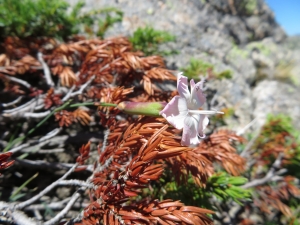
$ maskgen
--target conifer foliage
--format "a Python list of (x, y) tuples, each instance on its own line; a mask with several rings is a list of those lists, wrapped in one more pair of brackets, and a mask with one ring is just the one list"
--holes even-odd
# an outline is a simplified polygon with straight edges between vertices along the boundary
[[(13, 224), (37, 224), (42, 221), (46, 224), (80, 224), (84, 225), (105, 224), (160, 224), (164, 225), (183, 224), (193, 224), (204, 225), (213, 224), (213, 218), (221, 220), (220, 216), (214, 217), (214, 213), (222, 210), (223, 203), (230, 201), (228, 207), (237, 203), (248, 207), (240, 206), (240, 211), (253, 210), (256, 203), (264, 211), (276, 210), (292, 220), (296, 217), (284, 201), (288, 201), (290, 197), (299, 195), (299, 190), (294, 183), (297, 173), (282, 177), (284, 167), (292, 163), (293, 157), (297, 157), (296, 143), (289, 130), (281, 128), (274, 137), (269, 132), (271, 128), (265, 127), (263, 133), (268, 141), (258, 139), (240, 156), (235, 146), (244, 147), (245, 139), (228, 130), (213, 130), (195, 147), (181, 145), (181, 131), (174, 128), (162, 117), (127, 115), (116, 106), (122, 102), (168, 102), (177, 94), (177, 90), (165, 90), (162, 84), (176, 82), (176, 71), (167, 70), (163, 57), (155, 55), (145, 56), (142, 51), (135, 51), (127, 37), (119, 37), (103, 39), (87, 39), (76, 35), (67, 42), (63, 43), (49, 37), (29, 38), (7, 37), (1, 47), (0, 61), (1, 101), (1, 134), (3, 138), (0, 160), (0, 170), (6, 180), (10, 180), (5, 175), (22, 168), (29, 168), (37, 172), (44, 169), (59, 170), (61, 177), (54, 181), (45, 180), (42, 185), (35, 184), (34, 188), (29, 185), (38, 175), (22, 179), (23, 183), (13, 189), (9, 200), (0, 202), (0, 210), (8, 212), (0, 219)], [(82, 136), (82, 130), (86, 133), (101, 133), (101, 140), (90, 139), (80, 142), (76, 155), (70, 155), (71, 164), (59, 160), (47, 162), (30, 156), (37, 154), (53, 154), (63, 146), (64, 152), (67, 148), (67, 139), (62, 139), (63, 134)], [(163, 198), (176, 189), (180, 194), (180, 187), (191, 186), (192, 179), (192, 191), (198, 194), (194, 205), (185, 204), (184, 199)], [(45, 203), (46, 196), (51, 199), (51, 192), (60, 186), (76, 187), (75, 191), (62, 201), (54, 199)], [(60, 138), (59, 148), (51, 147), (50, 143), (56, 138)], [(243, 224), (252, 224), (249, 219), (242, 217), (236, 219)], [(278, 180), (281, 184), (274, 188), (268, 184)], [(245, 160), (251, 153), (256, 162)], [(170, 186), (163, 186), (169, 182), (176, 187), (171, 190)], [(51, 219), (46, 213), (47, 209), (51, 211)], [(285, 139), (289, 139), (289, 146), (285, 144)], [(71, 174), (77, 179), (68, 179)], [(264, 168), (259, 174), (258, 167)], [(280, 123), (272, 121), (274, 126)]]

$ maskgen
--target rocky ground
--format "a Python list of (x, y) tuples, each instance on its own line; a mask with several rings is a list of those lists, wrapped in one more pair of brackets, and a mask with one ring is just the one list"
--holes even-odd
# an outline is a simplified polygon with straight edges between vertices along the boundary
[[(179, 54), (165, 57), (170, 68), (178, 70), (183, 67), (187, 66), (191, 58), (195, 58), (213, 64), (215, 72), (221, 72), (225, 70), (230, 70), (234, 77), (230, 80), (215, 81), (211, 86), (217, 91), (217, 107), (228, 107), (234, 109), (234, 116), (228, 119), (227, 124), (233, 129), (239, 131), (255, 118), (253, 129), (257, 129), (263, 124), (268, 113), (283, 113), (289, 115), (293, 118), (296, 127), (300, 128), (300, 86), (300, 54), (299, 37), (288, 37), (283, 30), (277, 23), (273, 13), (263, 0), (240, 1), (234, 0), (181, 0), (165, 1), (153, 0), (141, 1), (119, 0), (87, 0), (85, 10), (88, 10), (111, 6), (121, 9), (124, 13), (123, 21), (109, 29), (105, 36), (130, 35), (138, 28), (149, 25), (159, 30), (165, 30), (176, 36), (176, 42), (168, 44), (164, 48), (179, 50)], [(77, 0), (69, 0), (70, 4), (75, 4)]]

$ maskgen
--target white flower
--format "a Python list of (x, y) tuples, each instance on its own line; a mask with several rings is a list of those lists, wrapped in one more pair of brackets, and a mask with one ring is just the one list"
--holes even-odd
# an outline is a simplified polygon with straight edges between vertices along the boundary
[(188, 84), (188, 78), (179, 73), (177, 81), (177, 88), (180, 96), (175, 96), (165, 107), (160, 113), (171, 125), (178, 129), (183, 129), (181, 144), (185, 146), (195, 145), (199, 144), (199, 137), (204, 139), (205, 135), (203, 131), (209, 123), (209, 118), (205, 115), (212, 114), (221, 113), (223, 112), (201, 110), (197, 110), (206, 102), (206, 98), (202, 91), (204, 81), (201, 81), (195, 84), (193, 78), (190, 82), (191, 92), (189, 91)]

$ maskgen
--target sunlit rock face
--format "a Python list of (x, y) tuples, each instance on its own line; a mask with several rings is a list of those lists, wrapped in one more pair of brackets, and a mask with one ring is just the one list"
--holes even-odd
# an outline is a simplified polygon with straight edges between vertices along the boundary
[[(216, 93), (215, 101), (221, 106), (231, 108), (234, 112), (233, 117), (226, 118), (226, 122), (231, 125), (231, 129), (240, 130), (255, 118), (259, 117), (258, 123), (251, 128), (255, 129), (262, 124), (267, 113), (276, 113), (283, 112), (294, 117), (296, 126), (300, 128), (300, 121), (293, 100), (288, 97), (292, 94), (286, 90), (293, 90), (293, 96), (300, 95), (298, 87), (300, 78), (300, 52), (298, 42), (289, 38), (277, 23), (273, 13), (264, 0), (185, 0), (163, 1), (140, 1), (120, 0), (116, 1), (106, 0), (91, 0), (86, 2), (86, 10), (110, 6), (120, 8), (124, 13), (123, 21), (109, 29), (105, 36), (132, 35), (137, 28), (149, 25), (159, 30), (167, 31), (176, 36), (176, 41), (162, 46), (163, 49), (174, 49), (179, 50), (179, 54), (165, 57), (170, 69), (178, 70), (188, 65), (192, 57), (212, 64), (216, 73), (229, 69), (232, 73), (232, 79), (211, 81), (206, 85)], [(281, 91), (279, 95), (274, 94), (275, 86)], [(78, 1), (68, 0), (72, 4)], [(208, 100), (213, 97), (208, 95)], [(273, 99), (273, 104), (268, 100)], [(285, 107), (274, 107), (277, 105)]]

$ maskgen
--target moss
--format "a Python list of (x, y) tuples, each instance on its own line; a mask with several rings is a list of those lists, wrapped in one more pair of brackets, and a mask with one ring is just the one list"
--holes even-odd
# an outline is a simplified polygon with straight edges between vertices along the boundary
[(248, 46), (247, 44), (247, 49), (251, 50), (255, 48), (259, 50), (263, 55), (268, 56), (271, 54), (271, 48), (267, 45), (261, 42), (254, 42), (250, 43)]
[(277, 78), (277, 79), (293, 83), (294, 85), (299, 86), (299, 82), (296, 78), (292, 72), (292, 71), (294, 67), (294, 62), (290, 61), (287, 61), (283, 60), (279, 62), (275, 69), (275, 78)]
[(230, 70), (225, 70), (217, 74), (217, 78), (220, 79), (231, 79), (232, 77), (232, 71)]
[(248, 58), (249, 54), (249, 52), (238, 47), (239, 46), (234, 45), (230, 52), (229, 51), (229, 56), (234, 58), (239, 57), (241, 57), (245, 59)]
[(244, 9), (246, 10), (246, 13), (250, 15), (254, 14), (255, 9), (256, 11), (257, 5), (257, 0), (245, 0), (242, 2), (246, 5), (244, 5)]

